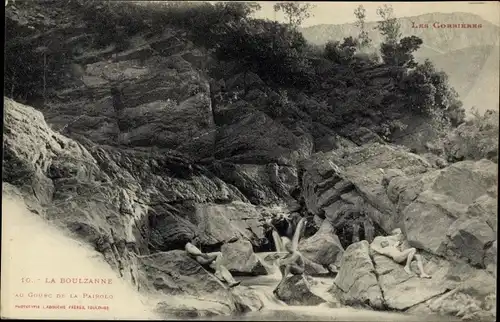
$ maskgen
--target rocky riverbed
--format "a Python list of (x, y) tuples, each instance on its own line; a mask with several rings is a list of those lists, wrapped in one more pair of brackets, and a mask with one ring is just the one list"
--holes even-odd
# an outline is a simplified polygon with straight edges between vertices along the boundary
[[(171, 307), (175, 301), (164, 300), (158, 307), (161, 312), (183, 316), (208, 316), (260, 310), (264, 306), (256, 291), (246, 287), (229, 290), (220, 281), (180, 250), (164, 249), (166, 245), (181, 247), (195, 233), (201, 236), (205, 247), (220, 245), (233, 275), (266, 275), (271, 273), (254, 253), (266, 235), (262, 220), (270, 213), (287, 209), (254, 206), (234, 187), (200, 169), (184, 179), (157, 172), (169, 171), (168, 162), (186, 162), (164, 154), (104, 146), (87, 146), (53, 131), (45, 122), (42, 113), (6, 98), (4, 136), (4, 192), (19, 195), (31, 211), (66, 229), (96, 248), (120, 275), (142, 291), (167, 299), (176, 297), (180, 307)], [(497, 164), (487, 160), (458, 162), (442, 169), (434, 168), (422, 157), (388, 145), (374, 144), (354, 149), (343, 155), (336, 151), (316, 154), (301, 165), (302, 197), (307, 208), (314, 214), (319, 229), (298, 244), (308, 262), (308, 275), (322, 275), (330, 264), (340, 268), (329, 292), (341, 305), (363, 305), (376, 310), (392, 310), (416, 314), (440, 314), (485, 319), (495, 314), (496, 234), (496, 196)], [(434, 276), (429, 281), (407, 276), (400, 266), (379, 255), (372, 255), (367, 240), (351, 243), (345, 250), (335, 232), (352, 213), (369, 218), (380, 234), (401, 226), (411, 244), (423, 255), (427, 271)], [(311, 294), (309, 286), (292, 277), (280, 295), (291, 305), (318, 304), (326, 300)], [(218, 303), (205, 312), (196, 309), (205, 301)], [(171, 203), (179, 198), (194, 198), (181, 204)]]
[[(32, 214), (87, 246), (122, 282), (152, 301), (151, 310), (163, 318), (271, 319), (281, 315), (288, 319), (419, 320), (432, 316), (473, 321), (494, 321), (496, 306), (498, 164), (489, 148), (476, 159), (456, 147), (462, 136), (459, 131), (448, 149), (457, 150), (454, 159), (446, 160), (434, 153), (413, 154), (407, 147), (390, 144), (362, 124), (348, 124), (349, 136), (341, 136), (334, 128), (323, 125), (318, 119), (331, 116), (311, 97), (302, 99), (304, 108), (291, 108), (279, 116), (271, 110), (282, 93), (255, 74), (237, 73), (217, 80), (206, 74), (205, 64), (214, 63), (210, 53), (189, 40), (184, 29), (168, 25), (156, 32), (135, 34), (127, 49), (93, 47), (99, 35), (77, 9), (77, 1), (66, 11), (49, 2), (44, 7), (28, 2), (7, 7), (6, 18), (14, 47), (44, 50), (55, 56), (77, 47), (68, 65), (68, 80), (52, 88), (44, 103), (24, 103), (4, 96), (3, 158), (2, 197), (13, 196)], [(306, 278), (289, 277), (275, 297), (271, 292), (278, 281), (274, 264), (276, 246), (267, 223), (274, 225), (278, 234), (290, 238), (299, 219), (306, 219), (306, 228), (297, 248), (305, 257)], [(400, 228), (406, 238), (405, 247), (415, 247), (432, 279), (423, 279), (405, 273), (402, 266), (372, 251), (370, 245), (383, 239), (396, 228)], [(185, 253), (183, 245), (197, 237), (203, 252), (221, 251), (227, 268), (243, 284), (231, 289)], [(498, 145), (498, 137), (489, 138), (499, 120), (492, 120), (480, 146)], [(228, 94), (241, 95), (236, 99), (216, 100), (218, 83), (224, 83)], [(386, 69), (379, 66), (365, 72), (365, 79), (385, 77)], [(246, 93), (237, 92), (241, 82), (250, 85)]]

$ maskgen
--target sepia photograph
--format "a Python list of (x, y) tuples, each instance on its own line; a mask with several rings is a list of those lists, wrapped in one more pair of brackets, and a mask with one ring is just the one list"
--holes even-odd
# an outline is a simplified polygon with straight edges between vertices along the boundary
[(74, 0), (5, 0), (2, 190), (1, 319), (312, 321), (459, 321), (482, 322), (496, 321), (500, 42), (500, 5), (497, 1), (459, 2), (146, 1)]

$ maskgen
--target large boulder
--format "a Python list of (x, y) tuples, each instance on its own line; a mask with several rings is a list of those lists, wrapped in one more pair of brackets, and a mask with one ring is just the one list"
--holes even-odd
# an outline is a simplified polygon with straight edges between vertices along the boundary
[(486, 194), (481, 196), (476, 199), (471, 203), (467, 209), (467, 213), (468, 217), (475, 218), (483, 218), (495, 233), (497, 232), (498, 211), (497, 204), (497, 196), (496, 191), (497, 189), (495, 185), (492, 189), (488, 189)]
[(313, 262), (328, 266), (328, 265), (333, 264), (339, 267), (344, 250), (337, 235), (336, 235), (332, 225), (328, 220), (324, 220), (319, 229), (314, 235), (306, 239), (300, 241), (298, 249), (304, 256)]
[(484, 258), (484, 265), (486, 268), (486, 270), (496, 277), (497, 271), (497, 240), (495, 240), (490, 247), (486, 250)]
[(162, 313), (166, 316), (185, 317), (183, 318), (204, 317), (218, 315), (228, 315), (234, 312), (244, 312), (252, 310), (259, 310), (263, 305), (261, 300), (251, 290), (241, 286), (231, 289), (226, 286), (210, 272), (205, 269), (183, 251), (179, 250), (156, 253), (152, 255), (139, 257), (139, 273), (138, 277), (141, 290), (145, 290), (152, 294), (158, 294), (167, 300), (158, 304), (157, 311)]
[(384, 299), (382, 291), (379, 285), (375, 268), (370, 256), (370, 247), (367, 241), (361, 241), (350, 245), (345, 251), (341, 263), (339, 272), (334, 281), (334, 285), (330, 290), (344, 305), (358, 305), (367, 306), (378, 309), (384, 309)]
[(435, 314), (459, 316), (469, 320), (477, 319), (487, 321), (491, 319), (496, 313), (493, 302), (495, 298), (495, 277), (485, 270), (480, 270), (458, 259), (450, 260), (427, 253), (418, 253), (422, 258), (425, 271), (433, 277), (429, 279), (420, 278), (417, 264), (414, 260), (411, 265), (412, 274), (406, 273), (403, 267), (405, 263), (399, 264), (388, 257), (377, 253), (373, 249), (380, 248), (380, 243), (385, 240), (394, 242), (394, 236), (377, 236), (369, 247), (366, 241), (351, 244), (346, 250), (339, 273), (330, 291), (344, 304), (353, 305), (363, 305), (377, 309), (386, 309), (400, 311), (405, 311), (412, 314)]
[(231, 290), (232, 298), (235, 303), (237, 312), (244, 313), (252, 311), (260, 311), (264, 306), (264, 304), (259, 293), (254, 289), (247, 287), (236, 287)]
[(399, 190), (398, 207), (402, 213), (403, 221), (402, 226), (411, 245), (437, 255), (445, 255), (449, 249), (477, 264), (481, 263), (485, 246), (492, 243), (496, 238), (496, 229), (492, 228), (496, 223), (495, 199), (491, 197), (489, 192), (497, 181), (497, 165), (487, 160), (479, 161), (465, 161), (453, 164), (446, 168), (429, 172), (423, 175), (412, 178), (399, 177), (392, 180), (389, 184), (388, 189)]
[(447, 233), (453, 222), (458, 218), (455, 212), (451, 212), (446, 208), (448, 200), (440, 195), (435, 195), (428, 193), (421, 193), (419, 197), (406, 208), (403, 213), (404, 219), (404, 230), (411, 245), (438, 255), (444, 255), (446, 251), (446, 244), (448, 240)]
[(458, 254), (469, 260), (474, 265), (483, 265), (485, 255), (485, 251), (496, 239), (496, 235), (492, 228), (483, 220), (479, 218), (463, 218), (453, 223), (449, 230), (449, 237), (450, 241), (448, 247)]
[(388, 197), (386, 190), (382, 183), (387, 170), (393, 169), (397, 169), (401, 171), (407, 176), (412, 176), (424, 173), (430, 168), (430, 164), (423, 158), (400, 147), (395, 147), (376, 143), (366, 146), (364, 146), (344, 152), (343, 157), (337, 159), (336, 165), (340, 167), (343, 177), (354, 185), (358, 193), (370, 204), (385, 215), (378, 217), (371, 218), (387, 232), (399, 226), (400, 219), (397, 209), (393, 203)]
[(448, 275), (448, 279), (452, 279), (460, 282), (443, 294), (416, 305), (407, 310), (408, 313), (422, 315), (435, 314), (453, 316), (460, 318), (465, 321), (494, 321), (496, 316), (496, 287), (495, 278), (483, 270), (476, 270), (469, 267), (465, 268), (462, 263), (454, 263), (456, 266), (450, 268)]
[[(304, 262), (305, 266), (305, 274), (309, 276), (324, 276), (330, 274), (329, 270), (322, 265), (319, 264), (312, 261), (306, 257), (303, 257)], [(268, 268), (272, 273), (276, 273), (279, 271), (278, 264), (278, 260), (284, 256), (280, 253), (267, 253), (263, 258), (263, 260), (266, 264)]]
[(302, 178), (302, 196), (309, 211), (314, 214), (323, 214), (334, 223), (350, 213), (355, 212), (368, 217), (384, 231), (389, 232), (400, 225), (401, 217), (395, 204), (389, 197), (386, 187), (388, 183), (384, 179), (387, 171), (400, 171), (403, 177), (416, 175), (427, 172), (432, 166), (425, 159), (402, 148), (376, 143), (353, 148), (345, 148), (325, 153), (316, 153), (308, 160), (302, 162), (303, 173)]
[(252, 244), (246, 240), (238, 240), (235, 242), (224, 244), (221, 248), (221, 250), (226, 268), (234, 275), (248, 275), (252, 276), (259, 275), (267, 275), (268, 273), (267, 269), (253, 251)]
[(185, 251), (181, 250), (174, 250), (167, 252), (160, 252), (150, 255), (140, 257), (140, 272), (139, 277), (141, 288), (144, 289), (158, 290), (167, 294), (187, 294), (203, 296), (209, 296), (214, 299), (225, 299), (228, 293), (228, 288), (216, 277), (201, 266), (198, 262), (187, 255)]
[(283, 284), (278, 288), (276, 294), (278, 298), (289, 305), (298, 305), (313, 306), (321, 304), (326, 302), (325, 300), (312, 292), (310, 283), (304, 276), (300, 275), (294, 275), (287, 278)]
[(478, 160), (486, 158), (498, 163), (498, 144), (499, 118), (498, 111), (488, 110), (481, 116), (476, 116), (454, 129), (444, 138), (435, 144), (441, 148), (441, 152), (443, 156), (453, 161), (458, 160)]
[[(452, 283), (446, 281), (445, 277), (451, 265), (446, 261), (440, 260), (432, 261), (424, 260), (424, 268), (427, 274), (431, 275), (433, 279), (425, 279), (419, 278), (419, 272), (415, 261), (413, 261), (411, 267), (413, 274), (407, 274), (403, 268), (405, 263), (401, 264), (394, 262), (391, 258), (377, 253), (372, 250), (371, 252), (379, 285), (383, 293), (385, 305), (390, 309), (403, 311), (411, 307), (442, 294), (452, 287)], [(377, 236), (372, 243), (371, 247), (380, 245), (380, 243), (389, 237)]]

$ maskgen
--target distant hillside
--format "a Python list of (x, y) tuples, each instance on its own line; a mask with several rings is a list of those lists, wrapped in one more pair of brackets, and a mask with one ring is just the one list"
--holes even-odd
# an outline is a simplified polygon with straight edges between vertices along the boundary
[[(498, 85), (499, 56), (498, 49), (500, 28), (476, 15), (468, 13), (455, 13), (451, 14), (439, 13), (433, 13), (417, 16), (400, 18), (402, 36), (416, 35), (424, 41), (422, 46), (415, 54), (416, 60), (422, 62), (427, 58), (431, 60), (437, 68), (443, 70), (448, 74), (451, 84), (459, 94), (467, 110), (474, 106), (480, 110), (493, 109), (498, 109)], [(321, 45), (330, 40), (341, 40), (346, 37), (359, 35), (359, 29), (353, 23), (348, 24), (330, 25), (326, 24), (303, 28), (302, 32), (307, 40), (314, 44)], [(482, 29), (468, 29), (462, 28), (448, 29), (438, 29), (431, 27), (434, 22), (453, 24), (465, 23), (474, 24), (482, 24)], [(382, 41), (380, 33), (375, 28), (377, 22), (368, 22), (366, 27), (373, 42), (377, 47)], [(428, 23), (430, 28), (412, 28), (413, 22), (415, 25)]]
[(499, 47), (495, 45), (490, 55), (484, 64), (478, 76), (473, 83), (470, 91), (462, 99), (465, 108), (475, 107), (478, 111), (483, 112), (489, 109), (499, 110), (499, 95), (500, 97), (499, 88), (499, 80), (500, 60)]
[[(499, 27), (483, 19), (479, 16), (468, 13), (455, 13), (451, 14), (439, 13), (433, 13), (417, 16), (400, 18), (402, 36), (416, 35), (423, 39), (425, 45), (422, 50), (429, 53), (440, 53), (475, 46), (490, 45), (498, 43)], [(348, 24), (325, 24), (308, 27), (301, 30), (306, 39), (313, 44), (321, 45), (330, 40), (339, 40), (349, 36), (357, 36), (359, 33), (359, 28), (353, 23)], [(418, 29), (412, 27), (412, 23), (419, 24), (431, 24), (435, 22), (450, 24), (468, 23), (469, 24), (482, 24), (482, 29), (467, 29), (463, 28), (447, 29), (437, 29), (431, 27)], [(377, 22), (368, 22), (366, 25), (369, 36), (377, 46), (382, 40), (379, 31), (375, 29)]]
[[(430, 59), (438, 69), (445, 71), (449, 75), (450, 83), (457, 91), (464, 101), (470, 95), (475, 95), (474, 92), (485, 86), (478, 86), (484, 77), (487, 81), (485, 83), (494, 86), (495, 80), (498, 85), (499, 58), (500, 60), (498, 46), (486, 45), (482, 45), (453, 51), (443, 54), (425, 56), (421, 54), (417, 55), (417, 60), (422, 62), (426, 58)], [(489, 102), (493, 99), (497, 101), (498, 95), (494, 95), (490, 90), (481, 97), (481, 101), (488, 104), (489, 108), (494, 108), (494, 102)]]

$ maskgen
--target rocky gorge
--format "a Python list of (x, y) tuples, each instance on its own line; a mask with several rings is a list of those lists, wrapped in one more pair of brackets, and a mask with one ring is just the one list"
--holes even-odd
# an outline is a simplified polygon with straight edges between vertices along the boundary
[[(221, 81), (206, 74), (206, 64), (212, 63), (210, 53), (190, 42), (182, 29), (166, 26), (161, 33), (134, 35), (125, 51), (110, 45), (104, 49), (93, 48), (89, 26), (65, 11), (44, 5), (24, 7), (13, 5), (6, 12), (7, 24), (17, 42), (48, 48), (53, 52), (76, 47), (82, 54), (73, 56), (64, 85), (51, 87), (53, 94), (41, 104), (4, 98), (2, 194), (20, 196), (29, 210), (96, 249), (119, 276), (141, 293), (158, 298), (155, 309), (164, 317), (190, 318), (232, 315), (265, 310), (268, 301), (249, 282), (230, 289), (185, 253), (183, 245), (197, 237), (204, 251), (221, 251), (229, 271), (237, 278), (265, 278), (277, 272), (271, 255), (277, 249), (265, 224), (269, 219), (283, 236), (294, 220), (281, 217), (307, 218), (307, 230), (298, 247), (306, 259), (306, 278), (289, 277), (277, 294), (279, 300), (291, 306), (353, 307), (379, 311), (395, 311), (412, 315), (456, 316), (470, 321), (493, 320), (496, 315), (497, 201), (498, 161), (485, 158), (447, 161), (434, 154), (414, 154), (407, 147), (388, 144), (366, 127), (359, 130), (355, 141), (319, 124), (315, 116), (298, 110), (295, 117), (274, 115), (268, 107), (278, 94), (256, 75), (236, 75), (223, 81), (228, 92), (240, 98), (218, 101), (215, 89)], [(394, 228), (401, 228), (410, 246), (418, 250), (432, 279), (422, 279), (405, 273), (402, 266), (372, 251), (369, 245), (380, 243)], [(239, 81), (251, 86), (245, 94), (238, 91)], [(327, 283), (318, 282), (317, 276), (331, 276)]]

